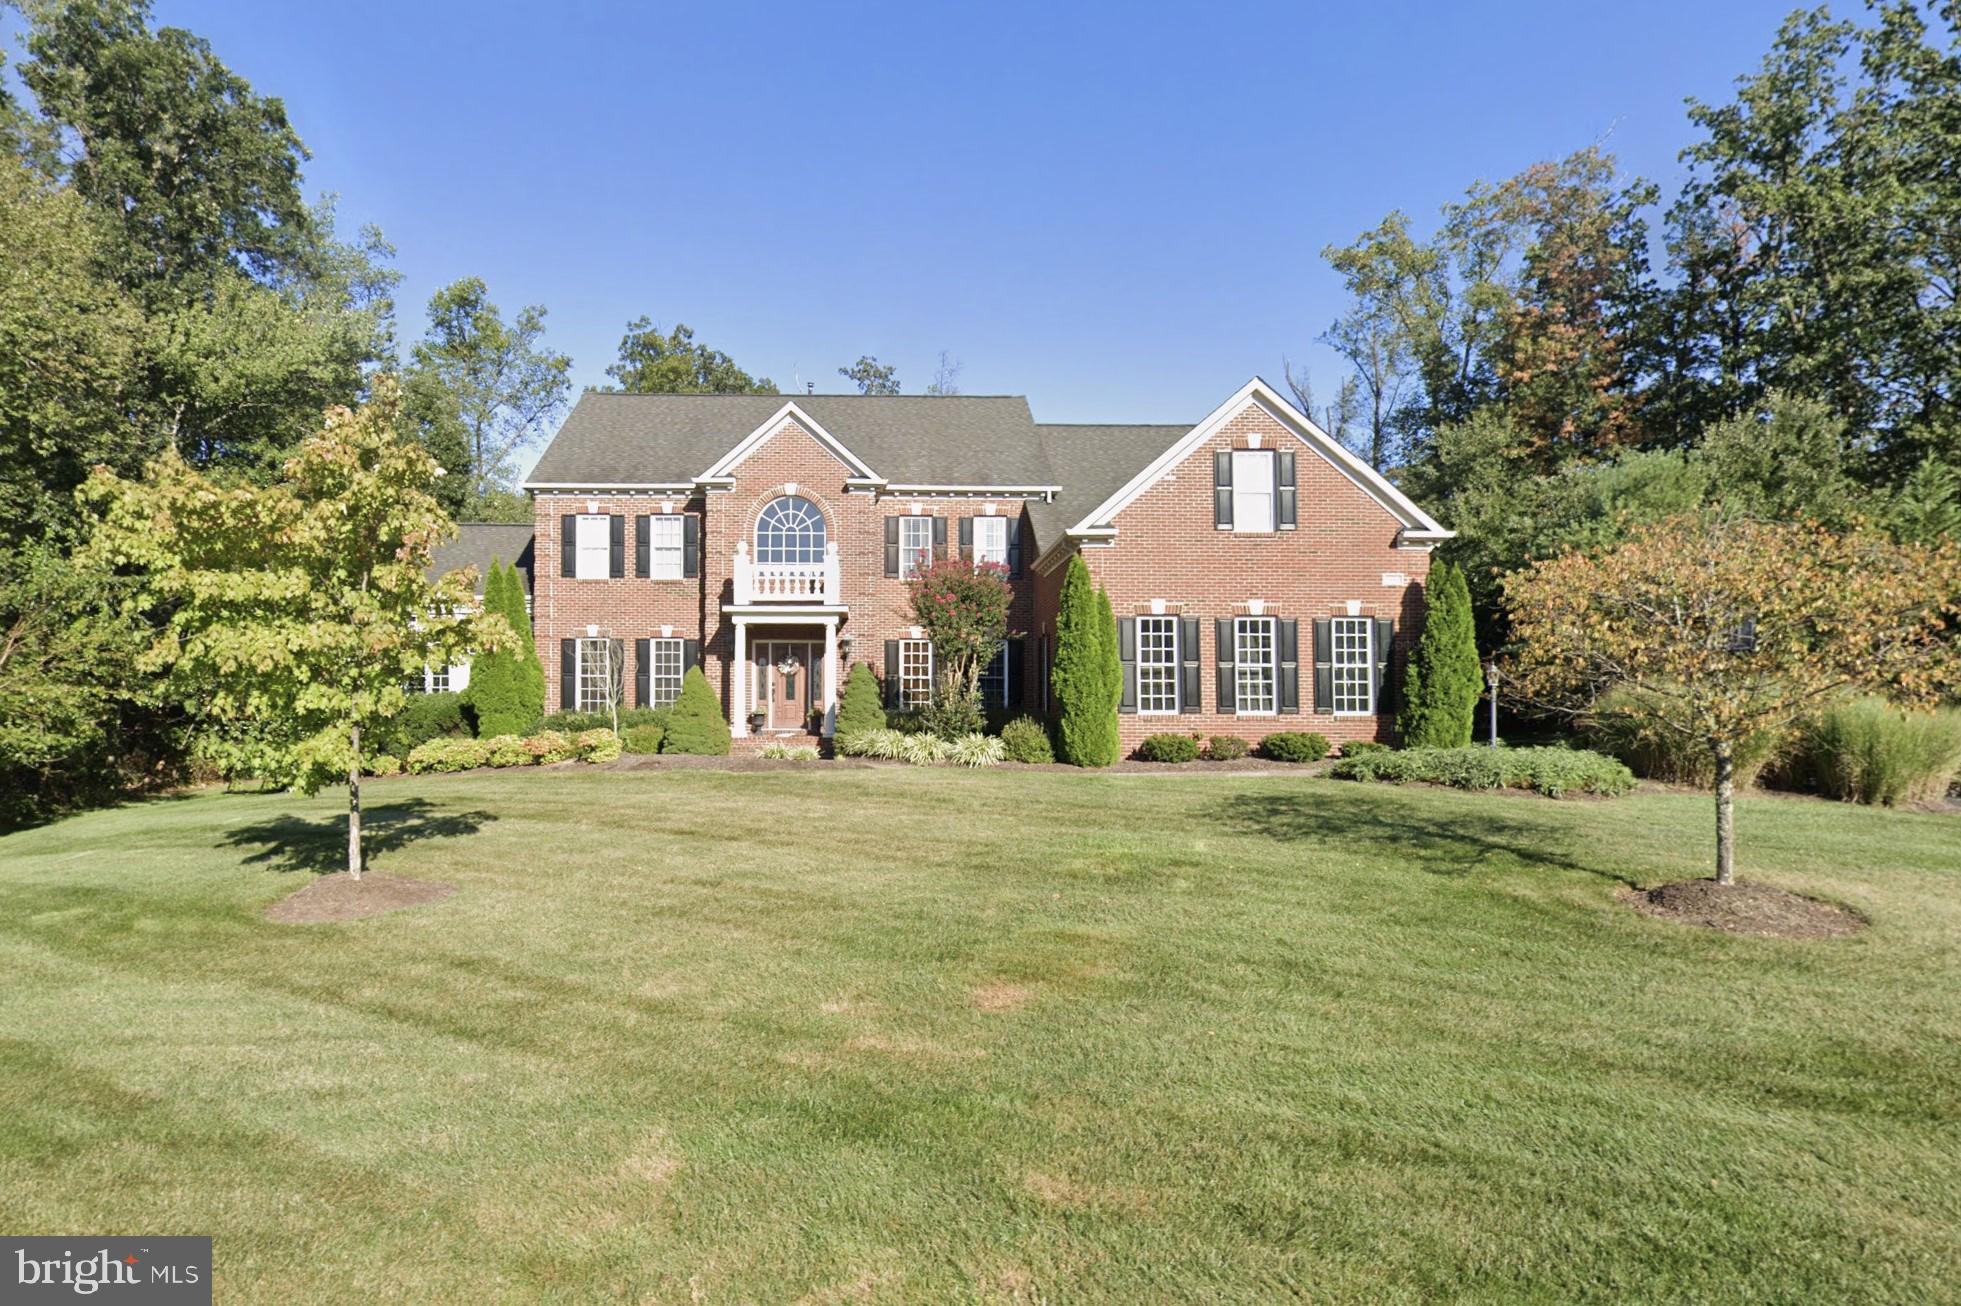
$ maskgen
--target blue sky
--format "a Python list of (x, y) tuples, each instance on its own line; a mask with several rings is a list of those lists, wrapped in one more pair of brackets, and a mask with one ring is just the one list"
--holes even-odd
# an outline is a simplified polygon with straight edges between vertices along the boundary
[(1195, 420), (1256, 371), (1278, 382), (1283, 354), (1309, 363), (1326, 394), (1339, 369), (1314, 339), (1341, 308), (1341, 292), (1318, 256), (1400, 206), (1425, 225), (1474, 178), (1497, 178), (1604, 137), (1631, 170), (1670, 185), (1688, 134), (1683, 98), (1727, 99), (1733, 78), (1757, 65), (1791, 0), (1675, 3), (1026, 5), (496, 4), (156, 0), (157, 21), (194, 29), (262, 92), (280, 94), (313, 154), (307, 189), (339, 191), (346, 222), (377, 221), (399, 249), (403, 334), (418, 334), (428, 294), (457, 276), (482, 275), (500, 306), (547, 305), (551, 343), (572, 355), (579, 385), (600, 383), (628, 318), (683, 321), (752, 371), (840, 390), (836, 368), (867, 351), (897, 365), (908, 392), (924, 388), (941, 348), (963, 360), (966, 392), (1027, 394), (1040, 420)]

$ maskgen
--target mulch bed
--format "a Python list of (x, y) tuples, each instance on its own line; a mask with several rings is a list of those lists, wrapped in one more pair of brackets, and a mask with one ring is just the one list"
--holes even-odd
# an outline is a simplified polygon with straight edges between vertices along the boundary
[(267, 907), (266, 918), (277, 923), (314, 924), (346, 922), (441, 901), (456, 892), (453, 885), (368, 872), (358, 882), (341, 872), (319, 877), (304, 888)]
[(1794, 939), (1843, 938), (1861, 931), (1868, 922), (1845, 908), (1758, 883), (1742, 882), (1722, 886), (1710, 878), (1671, 883), (1648, 891), (1628, 889), (1622, 897), (1643, 914), (1683, 924), (1748, 936)]

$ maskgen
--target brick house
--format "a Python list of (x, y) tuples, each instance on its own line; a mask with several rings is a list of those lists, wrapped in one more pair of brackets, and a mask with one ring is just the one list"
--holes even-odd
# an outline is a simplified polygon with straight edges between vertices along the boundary
[(1126, 751), (1161, 730), (1258, 738), (1277, 729), (1315, 729), (1335, 740), (1391, 738), (1396, 685), (1419, 618), (1430, 549), (1451, 534), (1256, 377), (1197, 425), (1036, 424), (1023, 397), (584, 395), (524, 485), (534, 498), (533, 527), (467, 525), (441, 561), (486, 563), (522, 550), (550, 709), (599, 706), (612, 693), (633, 706), (672, 702), (687, 666), (701, 664), (739, 736), (831, 733), (840, 674), (853, 662), (871, 663), (893, 708), (915, 705), (933, 684), (933, 651), (909, 615), (906, 578), (922, 560), (955, 556), (1004, 564), (1013, 590), (1008, 644), (982, 684), (991, 709), (1047, 715), (1060, 586), (1068, 557), (1079, 552), (1117, 610), (1125, 679), (1120, 731)]

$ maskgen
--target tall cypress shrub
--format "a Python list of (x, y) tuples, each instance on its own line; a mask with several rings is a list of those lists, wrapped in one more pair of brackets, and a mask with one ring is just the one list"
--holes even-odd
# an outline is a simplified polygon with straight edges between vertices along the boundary
[(483, 600), (484, 612), (502, 615), (521, 641), (516, 648), (478, 656), (473, 660), (469, 683), (464, 696), (475, 713), (480, 736), (490, 738), (508, 734), (525, 735), (535, 729), (542, 716), (544, 681), (524, 607), (523, 585), (516, 570), (494, 559), (486, 579)]
[(506, 567), (506, 619), (519, 639), (516, 653), (515, 702), (525, 724), (516, 733), (529, 734), (537, 729), (543, 718), (546, 699), (546, 675), (538, 651), (526, 605), (527, 597), (523, 580), (516, 566)]
[(1121, 705), (1123, 682), (1119, 634), (1113, 607), (1105, 587), (1099, 584), (1097, 591), (1097, 599), (1103, 644), (1103, 663), (1109, 708), (1115, 714)]
[(1059, 759), (1079, 766), (1100, 767), (1115, 762), (1118, 748), (1116, 702), (1111, 693), (1110, 663), (1114, 658), (1114, 618), (1105, 599), (1101, 599), (1079, 554), (1070, 559), (1062, 586), (1057, 624), (1057, 650), (1051, 676), (1058, 705), (1057, 748)]
[(1469, 745), (1483, 683), (1468, 586), (1463, 570), (1444, 560), (1435, 563), (1426, 582), (1424, 625), (1406, 675), (1399, 727), (1405, 746), (1453, 748)]

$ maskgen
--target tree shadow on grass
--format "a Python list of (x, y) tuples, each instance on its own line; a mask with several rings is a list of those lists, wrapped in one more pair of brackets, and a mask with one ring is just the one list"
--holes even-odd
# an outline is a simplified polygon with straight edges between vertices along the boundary
[[(260, 864), (281, 872), (329, 873), (346, 869), (347, 823), (345, 812), (317, 821), (286, 815), (229, 830), (222, 841), (226, 846), (259, 849), (243, 859), (244, 865)], [(413, 798), (365, 807), (362, 816), (364, 856), (370, 866), (381, 856), (420, 840), (472, 835), (496, 817), (487, 811), (452, 812), (442, 810), (425, 798)]]
[[(1226, 799), (1217, 820), (1225, 830), (1283, 841), (1337, 847), (1344, 843), (1372, 845), (1404, 856), (1412, 867), (1429, 874), (1456, 877), (1518, 865), (1590, 874), (1630, 887), (1640, 887), (1627, 873), (1593, 863), (1572, 847), (1572, 836), (1547, 824), (1524, 821), (1498, 812), (1458, 813), (1439, 818), (1384, 794), (1367, 795), (1370, 801), (1318, 787), (1311, 792), (1292, 794), (1241, 794)], [(1492, 796), (1492, 803), (1510, 801), (1504, 796)]]

